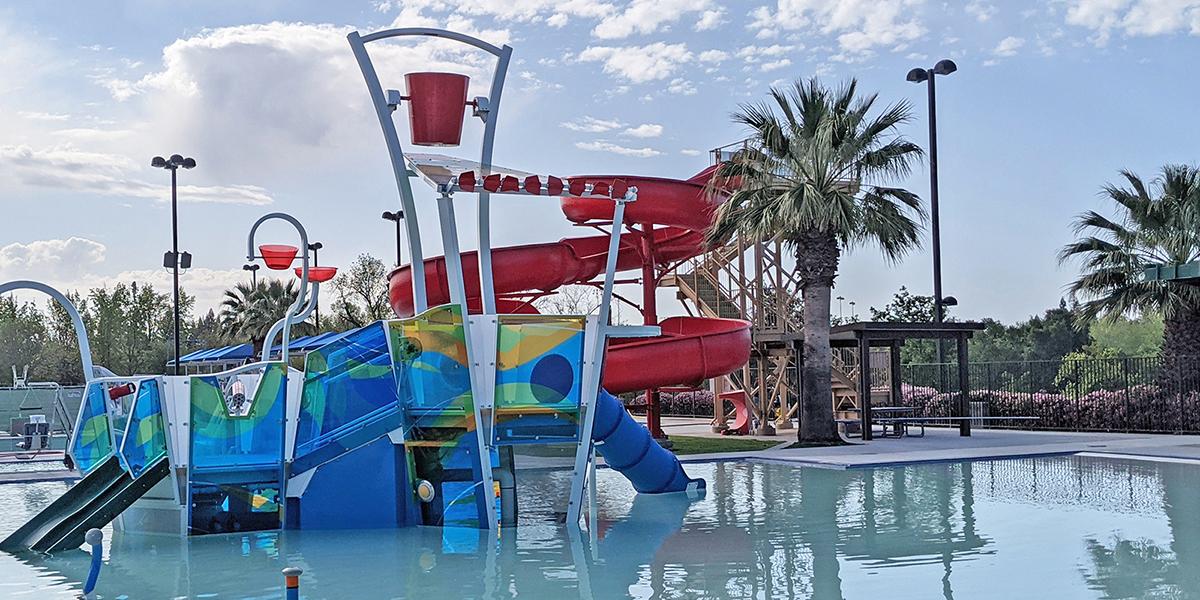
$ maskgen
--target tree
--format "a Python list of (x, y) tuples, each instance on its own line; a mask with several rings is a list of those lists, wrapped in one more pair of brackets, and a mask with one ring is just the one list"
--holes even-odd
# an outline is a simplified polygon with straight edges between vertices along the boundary
[(892, 104), (873, 116), (877, 95), (859, 96), (855, 79), (834, 90), (814, 79), (796, 82), (789, 90), (771, 89), (772, 103), (742, 105), (733, 118), (752, 130), (746, 147), (717, 170), (713, 186), (725, 181), (734, 187), (729, 199), (720, 206), (707, 239), (710, 244), (725, 243), (735, 234), (748, 241), (782, 240), (796, 255), (796, 269), (802, 293), (803, 333), (801, 416), (798, 437), (803, 442), (833, 442), (838, 440), (832, 413), (830, 326), (830, 291), (836, 277), (841, 253), (865, 243), (877, 244), (886, 259), (895, 261), (919, 245), (919, 234), (925, 213), (918, 196), (907, 190), (887, 184), (908, 174), (923, 154), (920, 148), (899, 134), (896, 127), (912, 119), (907, 102)]
[[(914, 295), (903, 286), (893, 296), (890, 302), (881, 309), (869, 308), (872, 321), (890, 322), (932, 323), (935, 319), (933, 296)], [(936, 343), (932, 340), (909, 340), (901, 348), (902, 361), (909, 363), (932, 363), (936, 361)], [(948, 316), (946, 320), (954, 320)], [(950, 307), (946, 307), (947, 313)]]
[(357, 257), (348, 270), (338, 275), (331, 284), (336, 297), (333, 308), (339, 326), (346, 329), (364, 326), (378, 320), (390, 318), (392, 313), (388, 299), (387, 267), (382, 260), (368, 254), (362, 254)]
[(1133, 172), (1121, 171), (1126, 186), (1107, 184), (1101, 193), (1117, 205), (1118, 217), (1111, 219), (1095, 211), (1085, 211), (1074, 220), (1074, 232), (1080, 238), (1065, 246), (1059, 254), (1060, 263), (1076, 258), (1082, 261), (1081, 275), (1069, 286), (1071, 293), (1086, 300), (1079, 305), (1079, 316), (1084, 319), (1113, 318), (1134, 313), (1161, 313), (1164, 319), (1162, 354), (1168, 357), (1200, 355), (1200, 287), (1176, 282), (1144, 281), (1142, 274), (1147, 266), (1158, 263), (1182, 264), (1200, 259), (1200, 171), (1193, 165), (1166, 165), (1149, 184)]
[[(251, 342), (256, 353), (262, 350), (267, 334), (274, 323), (282, 319), (295, 299), (297, 291), (293, 281), (288, 281), (286, 285), (277, 279), (258, 281), (257, 286), (241, 283), (226, 291), (219, 315), (221, 333), (228, 340), (234, 341)], [(314, 329), (310, 323), (293, 323), (293, 332), (299, 335), (311, 333)]]
[(569, 315), (588, 315), (599, 306), (600, 302), (601, 291), (595, 287), (591, 286), (574, 284), (561, 287), (555, 293), (536, 299), (534, 304), (540, 312), (548, 314)]
[(31, 365), (31, 375), (36, 380), (42, 374), (38, 372), (36, 359), (41, 353), (46, 342), (47, 334), (41, 313), (33, 303), (18, 301), (14, 296), (0, 297), (0, 378), (8, 381), (11, 374), (11, 367), (15, 366), (20, 374), (26, 365)]

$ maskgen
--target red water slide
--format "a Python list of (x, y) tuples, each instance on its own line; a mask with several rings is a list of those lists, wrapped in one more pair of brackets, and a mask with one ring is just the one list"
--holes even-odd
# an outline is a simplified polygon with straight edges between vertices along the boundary
[[(744, 365), (750, 354), (749, 324), (739, 320), (673, 316), (659, 323), (663, 333), (659, 337), (610, 341), (602, 385), (612, 394), (675, 385), (695, 385), (706, 379), (725, 375)], [(594, 182), (620, 180), (638, 188), (638, 200), (626, 206), (624, 221), (640, 228), (623, 235), (617, 259), (618, 272), (673, 264), (702, 253), (703, 231), (710, 223), (717, 200), (704, 186), (711, 174), (711, 167), (688, 180), (632, 176), (581, 176), (568, 179)], [(552, 291), (564, 285), (590, 282), (604, 273), (609, 235), (561, 239), (556, 242), (492, 249), (493, 277), (498, 310), (503, 313), (536, 313), (528, 297)], [(561, 203), (565, 216), (574, 223), (611, 222), (615, 204), (609, 200), (563, 196)], [(411, 266), (401, 266), (389, 275), (389, 299), (394, 312), (402, 318), (413, 315)], [(445, 257), (434, 257), (423, 261), (429, 305), (449, 302)], [(477, 252), (467, 252), (462, 257), (470, 312), (480, 311), (480, 300)]]

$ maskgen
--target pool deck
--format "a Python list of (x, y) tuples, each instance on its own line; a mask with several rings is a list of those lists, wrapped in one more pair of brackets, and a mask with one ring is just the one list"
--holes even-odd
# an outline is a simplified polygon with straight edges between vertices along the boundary
[[(870, 442), (831, 447), (787, 448), (796, 438), (796, 429), (782, 430), (775, 436), (748, 436), (754, 439), (779, 441), (780, 445), (764, 451), (691, 455), (680, 457), (685, 462), (747, 459), (831, 468), (857, 468), (898, 464), (1068, 454), (1083, 452), (1132, 457), (1180, 459), (1200, 461), (1200, 435), (1061, 432), (975, 429), (970, 437), (961, 437), (955, 428), (927, 428), (925, 437), (877, 438)], [(666, 434), (705, 437), (719, 437), (710, 429), (708, 419), (664, 418), (663, 427)]]

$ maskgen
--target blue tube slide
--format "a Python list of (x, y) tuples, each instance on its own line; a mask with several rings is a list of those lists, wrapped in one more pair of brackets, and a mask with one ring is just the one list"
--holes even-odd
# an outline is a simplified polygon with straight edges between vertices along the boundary
[(602, 389), (599, 395), (594, 417), (593, 436), (597, 450), (609, 467), (623, 474), (633, 485), (637, 492), (655, 494), (687, 491), (690, 487), (697, 490), (705, 489), (705, 480), (688, 478), (675, 455), (655, 442), (646, 428), (634, 420), (625, 409), (621, 401)]

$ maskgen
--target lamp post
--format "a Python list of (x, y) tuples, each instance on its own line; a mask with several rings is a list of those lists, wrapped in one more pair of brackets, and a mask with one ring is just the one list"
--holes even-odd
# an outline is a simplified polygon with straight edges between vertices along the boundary
[(164, 257), (164, 265), (172, 269), (173, 275), (173, 333), (174, 355), (174, 375), (180, 375), (180, 306), (179, 271), (181, 267), (189, 269), (191, 262), (191, 253), (183, 253), (182, 258), (178, 249), (177, 190), (177, 170), (181, 167), (185, 169), (190, 169), (196, 167), (196, 162), (192, 157), (185, 158), (178, 154), (172, 154), (168, 160), (156, 155), (152, 160), (151, 167), (167, 169), (171, 174), (172, 249)]
[[(937, 147), (935, 79), (937, 75), (949, 75), (957, 70), (956, 64), (947, 58), (939, 61), (931, 69), (915, 68), (909, 71), (906, 77), (908, 81), (915, 83), (927, 82), (929, 138), (930, 183), (931, 187), (930, 196), (932, 241), (934, 280), (934, 295), (935, 321), (939, 326), (944, 320), (944, 305), (942, 295), (940, 237), (940, 229), (938, 195), (938, 160)], [(944, 348), (941, 339), (937, 339), (937, 359), (939, 364), (945, 362)]]
[(252, 277), (252, 288), (256, 289), (257, 287), (256, 274), (260, 267), (258, 264), (243, 264), (243, 270), (250, 272)]
[[(323, 248), (323, 244), (320, 242), (315, 242), (308, 245), (309, 250), (313, 251), (313, 266), (315, 267), (319, 266), (319, 250)], [(318, 331), (320, 330), (320, 323), (319, 300), (314, 293), (315, 324)]]
[(399, 266), (402, 264), (402, 222), (404, 218), (404, 212), (399, 210), (394, 212), (384, 211), (381, 216), (384, 220), (394, 221), (396, 232), (395, 236), (396, 248), (396, 265)]
[(835, 299), (837, 299), (839, 303), (839, 313), (838, 317), (840, 323), (844, 319), (843, 306), (843, 302), (846, 298), (843, 296), (839, 296)]

